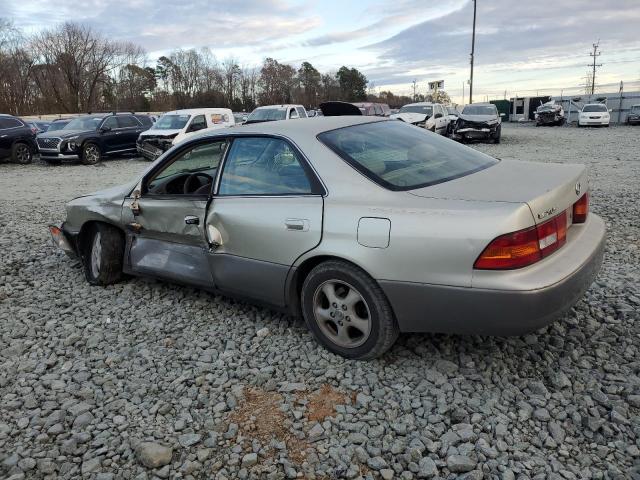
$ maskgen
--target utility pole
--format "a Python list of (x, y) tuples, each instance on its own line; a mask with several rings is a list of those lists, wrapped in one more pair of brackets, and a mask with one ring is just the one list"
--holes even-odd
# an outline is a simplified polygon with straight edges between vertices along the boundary
[(472, 45), (470, 59), (470, 76), (469, 99), (469, 103), (472, 104), (473, 96), (473, 78), (474, 64), (475, 42), (476, 16), (477, 0), (473, 0), (473, 20), (472, 41)]
[(416, 84), (417, 80), (415, 78), (412, 83), (413, 85), (413, 100), (415, 103), (416, 97)]
[(596, 68), (602, 66), (602, 64), (596, 64), (596, 60), (601, 54), (601, 52), (598, 52), (599, 44), (600, 39), (598, 42), (593, 44), (593, 51), (590, 55), (593, 59), (593, 64), (588, 66), (592, 66), (592, 76), (591, 95), (593, 96), (595, 92), (595, 84), (596, 72)]

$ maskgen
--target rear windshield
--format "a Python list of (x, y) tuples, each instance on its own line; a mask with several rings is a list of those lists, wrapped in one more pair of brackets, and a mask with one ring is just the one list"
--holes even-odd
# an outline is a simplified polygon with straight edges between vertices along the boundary
[(248, 117), (248, 121), (269, 121), (282, 120), (286, 118), (286, 108), (261, 108), (253, 111)]
[(179, 130), (184, 128), (191, 116), (190, 114), (167, 114), (162, 116), (158, 120), (154, 125), (154, 129), (159, 130)]
[(466, 115), (497, 115), (497, 110), (495, 106), (479, 105), (468, 105), (464, 107), (464, 108), (462, 113)]
[(319, 140), (331, 149), (348, 163), (374, 181), (389, 190), (408, 190), (441, 183), (470, 174), (494, 165), (498, 160), (418, 127), (395, 121), (384, 121), (351, 126), (323, 133), (318, 136)]
[(608, 108), (604, 105), (587, 105), (583, 107), (583, 112), (606, 112)]
[(400, 109), (399, 113), (417, 113), (426, 115), (431, 116), (433, 112), (433, 107), (429, 105), (406, 105)]

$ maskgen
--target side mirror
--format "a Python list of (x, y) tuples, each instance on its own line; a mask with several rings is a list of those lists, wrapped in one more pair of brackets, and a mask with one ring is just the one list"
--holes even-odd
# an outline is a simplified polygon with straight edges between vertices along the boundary
[(106, 133), (110, 131), (111, 131), (111, 127), (105, 126), (104, 126), (100, 128), (100, 132), (102, 133)]
[(434, 118), (438, 119), (436, 118), (441, 118), (443, 117), (442, 113), (436, 113), (434, 117)]

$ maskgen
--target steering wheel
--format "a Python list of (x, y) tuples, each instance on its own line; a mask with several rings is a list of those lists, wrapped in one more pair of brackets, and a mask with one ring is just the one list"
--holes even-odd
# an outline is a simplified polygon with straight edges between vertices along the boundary
[[(196, 172), (189, 175), (184, 182), (183, 191), (184, 194), (191, 194), (198, 190), (201, 187), (207, 184), (212, 184), (214, 180), (212, 176), (201, 172)], [(202, 178), (206, 180), (203, 184), (197, 178)]]

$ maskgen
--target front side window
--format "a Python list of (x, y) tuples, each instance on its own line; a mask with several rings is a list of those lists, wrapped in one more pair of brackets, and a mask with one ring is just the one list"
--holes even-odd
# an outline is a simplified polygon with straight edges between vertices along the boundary
[(102, 128), (116, 129), (119, 128), (118, 121), (116, 117), (112, 116), (106, 119), (102, 125)]
[(207, 195), (211, 192), (218, 168), (222, 159), (227, 145), (226, 140), (219, 140), (209, 143), (198, 145), (178, 155), (175, 159), (155, 173), (147, 183), (147, 191), (152, 194), (172, 194)]
[(140, 125), (136, 119), (132, 116), (127, 115), (117, 116), (118, 126), (120, 128), (130, 128), (134, 127), (135, 128), (139, 127)]
[(198, 115), (193, 118), (188, 130), (189, 132), (193, 132), (207, 128), (206, 120), (204, 115)]
[(300, 118), (307, 118), (307, 115), (305, 111), (302, 107), (296, 107), (298, 114)]
[(312, 193), (311, 183), (297, 155), (285, 140), (265, 137), (242, 137), (234, 139), (225, 164), (220, 183), (219, 195), (281, 195), (308, 194)]
[(436, 135), (431, 135), (423, 129), (412, 126), (403, 122), (383, 121), (351, 126), (323, 133), (318, 136), (319, 140), (355, 168), (380, 185), (390, 190), (409, 190), (445, 182), (476, 172), (494, 165), (498, 160)]
[(291, 119), (295, 119), (299, 118), (299, 116), (295, 108), (291, 108), (289, 114), (289, 118)]

